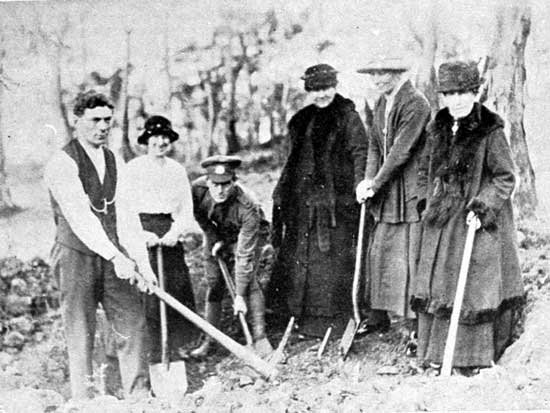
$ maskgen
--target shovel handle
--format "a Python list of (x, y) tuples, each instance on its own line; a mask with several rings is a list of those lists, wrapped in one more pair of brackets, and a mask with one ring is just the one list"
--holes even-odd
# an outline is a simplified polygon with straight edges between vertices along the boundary
[[(159, 304), (160, 310), (161, 338), (161, 363), (167, 366), (169, 365), (168, 350), (168, 339), (167, 316), (166, 307), (164, 302), (161, 299)], [(159, 288), (163, 291), (165, 290), (164, 265), (162, 247), (159, 243), (157, 249), (157, 264), (159, 284)]]
[(366, 201), (361, 204), (360, 216), (357, 245), (356, 250), (356, 255), (352, 288), (352, 293), (353, 313), (356, 325), (360, 325), (360, 316), (358, 300), (359, 287), (359, 283), (361, 272), (361, 268), (363, 252), (364, 235), (364, 231), (366, 216)]
[[(231, 277), (228, 269), (226, 264), (220, 256), (216, 255), (217, 261), (228, 289), (233, 302), (234, 304), (236, 296), (235, 286)], [(244, 315), (241, 311), (238, 315), (239, 320), (242, 327), (245, 338), (247, 345), (252, 346), (253, 344), (253, 340)]]
[(465, 289), (471, 256), (475, 235), (477, 229), (475, 219), (468, 224), (468, 229), (465, 244), (456, 290), (445, 348), (441, 372), (441, 376), (445, 377), (449, 377), (451, 373), (460, 315)]
[(211, 337), (217, 341), (228, 350), (237, 357), (253, 368), (267, 379), (273, 378), (279, 373), (275, 366), (268, 363), (262, 359), (254, 352), (241, 345), (223, 333), (173, 297), (156, 286), (152, 286), (151, 291), (155, 295)]

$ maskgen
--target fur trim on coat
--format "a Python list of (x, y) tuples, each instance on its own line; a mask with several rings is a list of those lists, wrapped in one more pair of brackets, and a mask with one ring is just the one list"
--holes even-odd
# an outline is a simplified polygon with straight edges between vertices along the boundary
[[(427, 224), (441, 227), (445, 225), (451, 216), (466, 207), (467, 199), (475, 168), (472, 164), (479, 146), (492, 130), (503, 126), (503, 122), (500, 117), (476, 102), (471, 112), (466, 118), (458, 120), (458, 128), (455, 134), (452, 130), (454, 120), (447, 109), (440, 110), (428, 127), (428, 131), (433, 137), (432, 162), (434, 177), (434, 191), (429, 198), (426, 210), (424, 212), (424, 220)], [(480, 211), (480, 220), (483, 216), (482, 224), (491, 225), (496, 221), (490, 219), (491, 214), (480, 204), (474, 202), (468, 209)]]

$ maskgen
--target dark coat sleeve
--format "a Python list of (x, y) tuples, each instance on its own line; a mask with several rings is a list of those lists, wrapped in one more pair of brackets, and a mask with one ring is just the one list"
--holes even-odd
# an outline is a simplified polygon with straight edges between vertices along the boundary
[(416, 96), (404, 103), (395, 132), (395, 138), (385, 161), (374, 178), (372, 187), (375, 193), (389, 181), (396, 172), (409, 160), (422, 136), (430, 115), (430, 109), (428, 103), (422, 98)]
[[(429, 166), (431, 162), (431, 156), (433, 145), (433, 136), (427, 132), (426, 135), (426, 140), (417, 164), (417, 189), (418, 199), (417, 210), (420, 215), (426, 207), (428, 195), (429, 179)], [(429, 126), (425, 129), (429, 132)]]
[(362, 181), (365, 177), (368, 149), (369, 145), (366, 131), (362, 121), (358, 113), (354, 111), (350, 113), (348, 121), (346, 123), (346, 129), (345, 133), (348, 138), (348, 145), (354, 161), (354, 186), (356, 187), (360, 181)]
[(506, 200), (510, 198), (515, 185), (514, 164), (512, 157), (511, 151), (502, 128), (497, 128), (490, 135), (487, 140), (487, 149), (485, 163), (487, 169), (483, 171), (483, 176), (479, 192), (469, 203), (467, 209), (475, 212), (479, 217), (483, 227), (489, 228), (495, 225), (498, 213)]

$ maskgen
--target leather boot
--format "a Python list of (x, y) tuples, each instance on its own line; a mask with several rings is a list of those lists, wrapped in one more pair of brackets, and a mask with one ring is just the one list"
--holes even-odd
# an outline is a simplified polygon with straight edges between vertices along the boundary
[(254, 347), (260, 356), (265, 356), (271, 353), (273, 349), (266, 336), (265, 329), (265, 299), (262, 291), (259, 289), (250, 293), (249, 301), (250, 305), (250, 316), (253, 329)]
[[(205, 308), (205, 320), (218, 329), (220, 323), (222, 306), (221, 302), (212, 302), (206, 301)], [(206, 336), (200, 346), (190, 352), (190, 356), (196, 358), (202, 358), (206, 357), (211, 350), (214, 343), (214, 340), (210, 336)]]

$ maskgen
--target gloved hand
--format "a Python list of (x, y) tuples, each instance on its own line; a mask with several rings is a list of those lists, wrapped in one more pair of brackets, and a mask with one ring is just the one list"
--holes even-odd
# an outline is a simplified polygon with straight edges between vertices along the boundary
[(366, 201), (368, 199), (373, 197), (374, 196), (374, 192), (372, 189), (372, 184), (373, 184), (372, 180), (368, 179), (363, 179), (357, 186), (355, 191), (356, 193), (356, 199), (358, 203), (362, 203)]
[(466, 222), (469, 226), (470, 225), (472, 221), (475, 222), (475, 227), (477, 231), (481, 226), (481, 222), (477, 216), (473, 211), (469, 211), (467, 215)]
[(159, 240), (162, 245), (170, 247), (174, 247), (177, 243), (179, 239), (179, 234), (175, 231), (170, 230)]
[(238, 313), (243, 313), (243, 315), (246, 315), (247, 311), (247, 306), (243, 296), (238, 295), (235, 297), (234, 308), (234, 314), (238, 316)]
[(224, 244), (223, 241), (217, 241), (213, 246), (211, 251), (211, 255), (215, 257), (217, 256)]
[(151, 248), (156, 246), (159, 245), (160, 241), (159, 237), (154, 233), (149, 231), (144, 231), (145, 236), (145, 240), (147, 247)]

